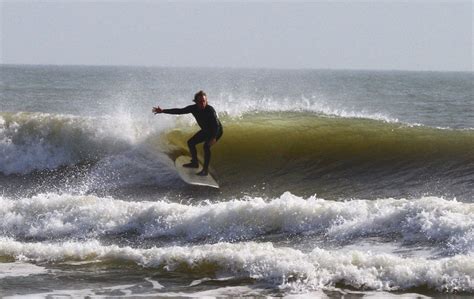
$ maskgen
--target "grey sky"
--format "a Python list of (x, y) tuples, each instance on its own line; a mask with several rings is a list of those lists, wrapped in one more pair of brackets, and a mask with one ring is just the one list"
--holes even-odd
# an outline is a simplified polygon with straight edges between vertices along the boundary
[(24, 1), (18, 2), (1, 0), (1, 63), (12, 64), (63, 64), (240, 67), (298, 68), (366, 69), (439, 70), (473, 71), (473, 5), (471, 1), (457, 2), (395, 2), (391, 1), (375, 2), (266, 2), (182, 2), (172, 3), (159, 1), (137, 2), (100, 1), (90, 2), (41, 2)]

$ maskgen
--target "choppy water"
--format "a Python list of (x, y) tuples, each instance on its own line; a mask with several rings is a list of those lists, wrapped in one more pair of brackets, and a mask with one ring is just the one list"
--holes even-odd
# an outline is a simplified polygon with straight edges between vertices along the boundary
[[(306, 295), (340, 297), (348, 293), (357, 296), (421, 295), (470, 297), (474, 292), (474, 106), (473, 73), (202, 69), (177, 69), (122, 67), (4, 66), (0, 66), (0, 292), (2, 296), (36, 295), (41, 296), (217, 296)], [(173, 167), (173, 158), (187, 153), (186, 140), (197, 130), (191, 116), (152, 115), (151, 107), (159, 104), (165, 108), (190, 105), (193, 94), (201, 88), (207, 92), (224, 125), (224, 136), (213, 149), (212, 170), (222, 188), (217, 190), (188, 186), (180, 180)]]

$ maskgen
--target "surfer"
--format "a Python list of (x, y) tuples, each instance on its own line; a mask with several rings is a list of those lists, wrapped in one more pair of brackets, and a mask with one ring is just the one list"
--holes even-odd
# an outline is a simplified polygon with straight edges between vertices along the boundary
[(208, 104), (207, 96), (205, 92), (201, 90), (195, 94), (194, 99), (195, 104), (183, 108), (163, 109), (158, 106), (157, 107), (153, 107), (152, 112), (156, 114), (162, 113), (169, 114), (185, 114), (192, 113), (201, 129), (194, 136), (189, 139), (187, 143), (192, 157), (191, 162), (183, 165), (184, 167), (193, 168), (198, 168), (199, 166), (197, 155), (196, 144), (204, 142), (204, 162), (203, 169), (196, 174), (202, 176), (207, 176), (211, 157), (211, 153), (210, 148), (219, 140), (223, 133), (223, 129), (221, 124), (213, 107)]

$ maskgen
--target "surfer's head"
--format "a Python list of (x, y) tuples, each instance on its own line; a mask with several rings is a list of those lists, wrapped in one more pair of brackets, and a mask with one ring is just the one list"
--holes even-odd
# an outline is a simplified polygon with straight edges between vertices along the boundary
[(195, 94), (194, 99), (193, 101), (197, 104), (200, 109), (204, 109), (207, 105), (207, 96), (205, 92), (201, 90)]

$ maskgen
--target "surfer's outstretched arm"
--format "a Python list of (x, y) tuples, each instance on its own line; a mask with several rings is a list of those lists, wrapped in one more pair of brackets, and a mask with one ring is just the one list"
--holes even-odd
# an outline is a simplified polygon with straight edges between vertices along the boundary
[(153, 108), (152, 111), (152, 112), (156, 114), (160, 113), (171, 114), (176, 114), (176, 115), (192, 113), (192, 109), (194, 105), (192, 105), (182, 108), (163, 109), (158, 106)]

